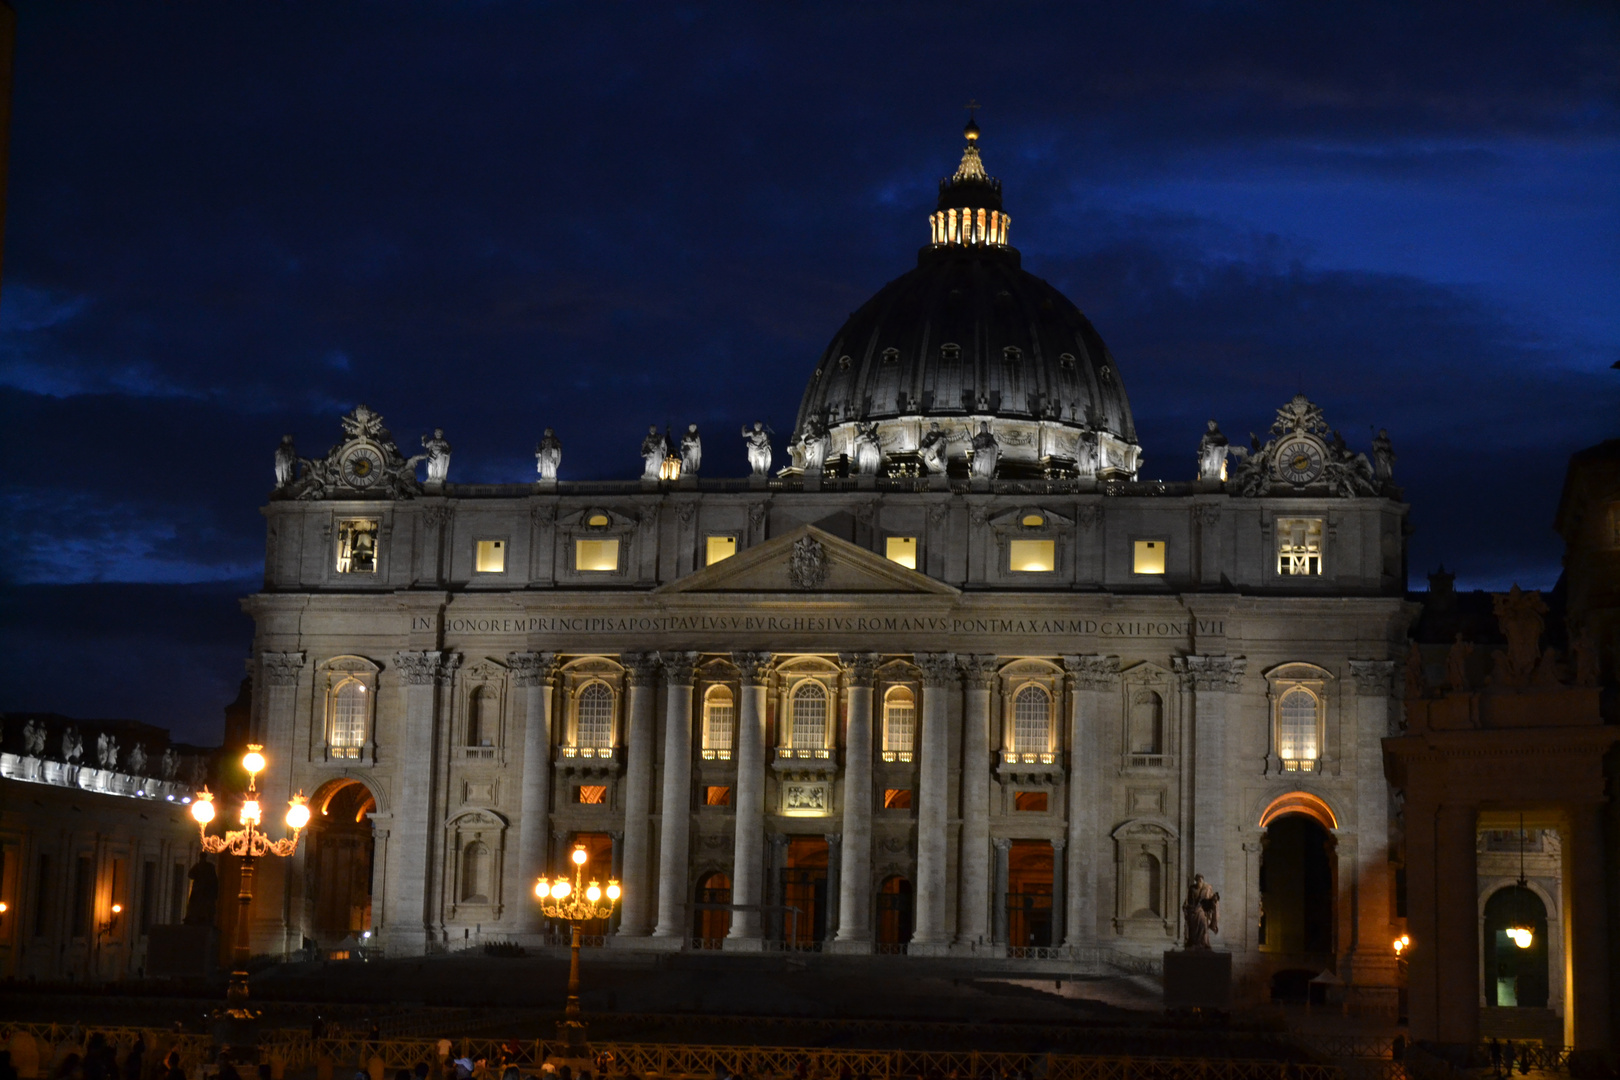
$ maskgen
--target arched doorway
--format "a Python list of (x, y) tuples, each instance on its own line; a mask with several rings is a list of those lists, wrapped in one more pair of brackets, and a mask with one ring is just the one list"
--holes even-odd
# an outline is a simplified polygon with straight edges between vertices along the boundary
[[(1500, 889), (1490, 896), (1485, 905), (1482, 949), (1486, 1004), (1495, 1007), (1548, 1008), (1549, 999), (1548, 923), (1546, 905), (1535, 892), (1515, 885)], [(1517, 924), (1527, 926), (1533, 931), (1529, 946), (1521, 949), (1508, 935), (1509, 928)]]
[(876, 942), (880, 946), (887, 946), (897, 949), (909, 941), (913, 932), (914, 898), (912, 883), (905, 877), (893, 874), (882, 881), (877, 896)]
[(360, 781), (344, 779), (321, 788), (311, 802), (313, 810), (305, 864), (305, 888), (309, 903), (310, 935), (318, 944), (332, 946), (350, 937), (358, 938), (372, 927), (372, 893), (374, 846), (373, 831), (369, 816), (377, 807), (370, 790)]
[(726, 874), (717, 871), (706, 874), (699, 879), (695, 894), (694, 921), (694, 944), (701, 949), (718, 949), (730, 931), (732, 916), (730, 909), (717, 905), (729, 905), (732, 901), (732, 888), (730, 880)]
[(1265, 828), (1259, 874), (1261, 909), (1258, 940), (1262, 951), (1320, 957), (1321, 967), (1329, 966), (1336, 951), (1336, 842), (1314, 807), (1304, 804), (1289, 804), (1261, 819)]

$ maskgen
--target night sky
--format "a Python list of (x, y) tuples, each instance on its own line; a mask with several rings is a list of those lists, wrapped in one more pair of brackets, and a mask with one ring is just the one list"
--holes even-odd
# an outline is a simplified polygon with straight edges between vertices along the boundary
[(20, 3), (0, 326), (3, 473), (0, 707), (146, 720), (207, 741), (242, 675), (252, 628), (236, 602), (259, 584), (273, 447), (289, 431), (307, 456), (339, 440), (338, 416), (361, 400), (382, 412), (406, 453), (435, 425), (454, 443), (451, 481), (527, 481), (541, 428), (558, 428), (565, 479), (635, 477), (647, 424), (700, 424), (708, 475), (746, 472), (738, 426), (760, 418), (787, 436), (808, 374), (845, 315), (914, 263), (938, 184), (958, 162), (965, 102), (979, 100), (986, 167), (1001, 179), (1023, 265), (1071, 295), (1109, 344), (1130, 395), (1151, 478), (1187, 480), (1206, 418), (1241, 442), (1297, 390), (1311, 395), (1357, 450), (1385, 425), (1411, 505), (1413, 585), (1442, 560), (1466, 587), (1553, 586), (1561, 550), (1550, 524), (1567, 455), (1620, 427), (1620, 17), (1611, 3), (1112, 4), (581, 5), (354, 3)]

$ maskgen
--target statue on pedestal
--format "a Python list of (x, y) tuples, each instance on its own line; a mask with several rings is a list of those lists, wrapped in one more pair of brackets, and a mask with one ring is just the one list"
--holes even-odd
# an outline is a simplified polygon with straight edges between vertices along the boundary
[(975, 479), (990, 479), (994, 477), (999, 457), (999, 443), (995, 435), (991, 432), (987, 421), (981, 421), (979, 432), (973, 436), (971, 445), (970, 474)]
[(1504, 685), (1524, 685), (1534, 672), (1541, 658), (1541, 639), (1548, 608), (1537, 591), (1525, 592), (1515, 584), (1507, 594), (1493, 594), (1493, 608), (1503, 635), (1506, 639), (1507, 648), (1493, 653), (1494, 666), (1493, 679)]
[(747, 458), (753, 477), (767, 477), (772, 463), (772, 450), (769, 436), (771, 434), (762, 422), (755, 422), (751, 430), (746, 427), (742, 429), (742, 435), (745, 439)]
[(1229, 441), (1220, 430), (1216, 420), (1212, 419), (1207, 422), (1207, 430), (1201, 437), (1198, 447), (1198, 479), (1202, 481), (1225, 481), (1227, 473), (1227, 460)]
[(537, 469), (540, 479), (544, 481), (556, 481), (562, 454), (561, 444), (553, 429), (548, 427), (544, 431), (542, 439), (537, 445), (535, 455), (537, 462)]
[(119, 747), (115, 737), (103, 731), (97, 738), (97, 762), (102, 769), (112, 769), (116, 767)]
[(808, 473), (814, 472), (818, 473), (823, 470), (829, 443), (829, 433), (826, 423), (818, 416), (811, 416), (806, 421), (800, 440), (803, 470)]
[(940, 424), (936, 421), (931, 423), (929, 431), (925, 433), (919, 443), (918, 456), (925, 470), (930, 474), (941, 474), (947, 472), (946, 455), (949, 438), (948, 434), (942, 430)]
[(1380, 484), (1393, 481), (1393, 466), (1396, 456), (1386, 429), (1380, 429), (1373, 441), (1373, 458), (1375, 478)]
[(143, 744), (136, 743), (128, 753), (126, 761), (126, 771), (133, 776), (144, 776), (148, 760)]
[(178, 773), (180, 764), (180, 757), (173, 747), (167, 747), (161, 757), (159, 769), (162, 779), (166, 781), (174, 781)]
[(1462, 633), (1458, 632), (1448, 654), (1446, 664), (1448, 687), (1454, 691), (1465, 691), (1469, 689), (1469, 682), (1466, 669), (1468, 657), (1474, 650), (1473, 645), (1464, 641)]
[(190, 886), (183, 921), (185, 925), (213, 926), (215, 922), (218, 888), (218, 879), (216, 870), (206, 855), (199, 855), (198, 860), (189, 872)]
[(658, 480), (667, 452), (667, 442), (665, 436), (659, 433), (654, 425), (649, 427), (648, 434), (642, 442), (640, 452), (644, 462), (643, 480)]
[(287, 433), (282, 439), (275, 453), (274, 464), (277, 490), (282, 489), (293, 483), (296, 478), (298, 460), (294, 443), (294, 437)]
[(1219, 933), (1218, 914), (1220, 896), (1206, 881), (1201, 874), (1195, 874), (1189, 888), (1183, 907), (1186, 928), (1184, 943), (1185, 948), (1210, 949), (1209, 934)]
[(697, 425), (692, 423), (683, 437), (680, 444), (681, 471), (683, 476), (697, 476), (701, 467), (702, 447)]
[(882, 453), (875, 422), (857, 421), (854, 445), (854, 470), (857, 475), (878, 475), (881, 471)]
[(84, 745), (82, 737), (76, 726), (70, 724), (64, 730), (62, 738), (62, 749), (63, 761), (71, 765), (77, 764), (83, 755)]
[(450, 461), (451, 445), (444, 438), (443, 429), (435, 429), (431, 437), (424, 435), (421, 439), (422, 445), (427, 452), (427, 483), (441, 485), (446, 481)]
[(25, 755), (34, 758), (42, 758), (44, 754), (46, 735), (45, 725), (36, 719), (30, 718), (25, 724), (23, 730), (23, 743)]

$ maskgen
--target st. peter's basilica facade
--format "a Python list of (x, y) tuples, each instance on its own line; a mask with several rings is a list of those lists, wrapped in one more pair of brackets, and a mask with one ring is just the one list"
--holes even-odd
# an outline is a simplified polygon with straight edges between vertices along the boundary
[(1324, 967), (1371, 999), (1394, 993), (1392, 809), (1379, 743), (1395, 726), (1394, 668), (1405, 650), (1405, 520), (1386, 437), (1362, 454), (1348, 448), (1303, 395), (1285, 404), (1266, 440), (1230, 449), (1216, 427), (1187, 435), (1187, 481), (1146, 481), (1122, 373), (1089, 321), (1059, 291), (1021, 270), (996, 181), (985, 175), (972, 126), (959, 170), (945, 182), (918, 263), (851, 316), (812, 371), (784, 464), (761, 432), (745, 432), (752, 477), (710, 480), (717, 445), (650, 432), (641, 479), (572, 483), (549, 432), (532, 483), (456, 485), (443, 435), (424, 439), (426, 481), (364, 406), (344, 418), (343, 440), (322, 458), (302, 460), (284, 443), (268, 518), (265, 589), (244, 603), (255, 622), (254, 725), (273, 762), (267, 801), (311, 793), (318, 823), (273, 899), (258, 906), (256, 951), (279, 953), (370, 932), (389, 954), (421, 954), (476, 940), (547, 941), (531, 886), (583, 843), (601, 875), (623, 881), (622, 912), (599, 932), (611, 948), (787, 950), (1060, 961), (1069, 971), (1140, 965), (1177, 941), (1186, 882), (1199, 872), (1221, 896), (1217, 947), (1232, 951), (1241, 981)]

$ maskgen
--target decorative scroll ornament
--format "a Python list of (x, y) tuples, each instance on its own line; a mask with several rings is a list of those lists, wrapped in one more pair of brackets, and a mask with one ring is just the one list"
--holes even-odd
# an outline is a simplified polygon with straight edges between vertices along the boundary
[(794, 543), (788, 568), (790, 581), (797, 589), (810, 590), (820, 588), (826, 581), (828, 574), (828, 561), (824, 547), (812, 536), (806, 535)]
[[(297, 458), (302, 473), (285, 484), (279, 482), (285, 468), (278, 457), (278, 497), (308, 500), (327, 498), (352, 498), (359, 495), (404, 499), (420, 494), (422, 487), (416, 477), (416, 465), (434, 458), (436, 449), (407, 458), (400, 453), (381, 416), (361, 404), (341, 419), (346, 440), (334, 446), (323, 459)], [(448, 467), (448, 447), (447, 443), (441, 455), (443, 467)], [(281, 456), (290, 451), (290, 444), (285, 444)]]
[(1248, 498), (1268, 494), (1274, 485), (1287, 484), (1290, 491), (1308, 487), (1325, 487), (1341, 497), (1374, 496), (1383, 488), (1367, 455), (1351, 451), (1338, 431), (1331, 432), (1320, 408), (1300, 393), (1279, 410), (1269, 432), (1274, 437), (1263, 445), (1252, 434), (1250, 447), (1234, 446), (1229, 449), (1238, 464), (1230, 473), (1229, 489)]

